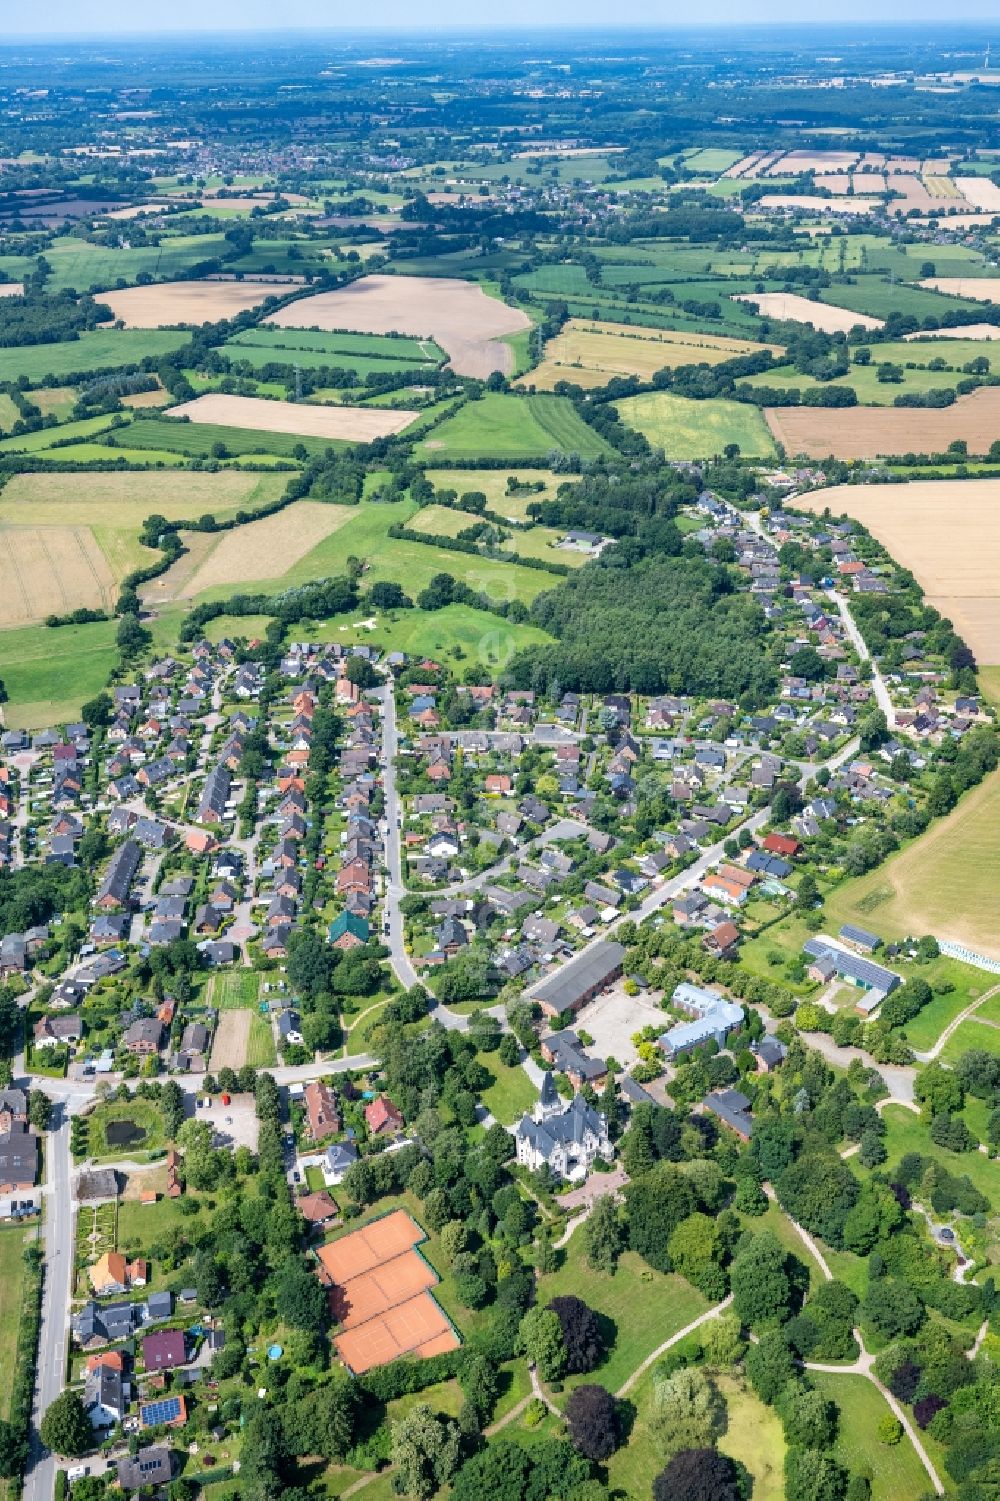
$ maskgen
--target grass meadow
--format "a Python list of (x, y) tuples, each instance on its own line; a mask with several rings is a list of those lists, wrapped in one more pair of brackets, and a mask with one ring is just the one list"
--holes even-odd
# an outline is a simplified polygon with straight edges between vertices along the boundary
[(436, 456), (462, 459), (485, 458), (496, 455), (515, 460), (523, 458), (543, 458), (552, 451), (575, 452), (587, 457), (595, 457), (612, 451), (599, 434), (583, 422), (570, 402), (566, 398), (544, 395), (523, 397), (489, 392), (480, 400), (468, 402), (433, 430), (417, 447), (417, 454), (430, 464)]
[(31, 385), (56, 383), (74, 375), (122, 368), (137, 364), (146, 357), (159, 358), (180, 348), (189, 341), (189, 335), (181, 331), (155, 330), (98, 329), (81, 334), (78, 339), (64, 342), (26, 345), (0, 349), (0, 382), (15, 382), (23, 376)]
[(621, 420), (643, 433), (654, 448), (662, 448), (668, 459), (691, 460), (721, 454), (726, 446), (735, 443), (743, 456), (766, 458), (774, 454), (774, 445), (761, 414), (755, 407), (722, 399), (695, 401), (666, 392), (653, 392), (631, 397), (616, 403)]

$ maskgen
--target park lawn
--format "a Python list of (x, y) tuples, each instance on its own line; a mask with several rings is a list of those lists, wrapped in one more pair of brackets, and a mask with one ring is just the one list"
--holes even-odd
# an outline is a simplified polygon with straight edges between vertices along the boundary
[[(345, 1056), (350, 1057), (367, 1055), (371, 1050), (373, 1032), (382, 1024), (382, 1014), (384, 1007), (389, 1001), (385, 1000), (374, 1004), (366, 1016), (363, 1012), (358, 1021), (350, 1025), (344, 1048)], [(346, 1017), (342, 1019), (346, 1025), (350, 1019)]]
[(681, 1277), (653, 1270), (634, 1252), (625, 1252), (614, 1275), (592, 1270), (587, 1263), (582, 1229), (576, 1230), (565, 1250), (565, 1260), (557, 1271), (538, 1279), (538, 1302), (544, 1306), (553, 1297), (568, 1294), (580, 1295), (606, 1322), (608, 1354), (592, 1375), (568, 1378), (568, 1388), (585, 1381), (597, 1381), (615, 1393), (651, 1352), (710, 1307), (702, 1295)]
[(40, 728), (78, 718), (81, 704), (96, 695), (104, 686), (118, 656), (115, 646), (116, 621), (106, 621), (56, 628), (33, 626), (0, 632), (0, 673), (10, 698), (3, 708), (7, 728)]
[(827, 908), (832, 920), (874, 926), (887, 938), (929, 933), (964, 944), (988, 957), (1000, 958), (1000, 941), (997, 934), (995, 893), (1000, 882), (1000, 769), (966, 794), (951, 812), (879, 868), (846, 883), (828, 897)]
[[(727, 1403), (726, 1429), (718, 1443), (719, 1449), (745, 1465), (753, 1478), (752, 1501), (785, 1501), (783, 1466), (785, 1445), (781, 1422), (773, 1408), (765, 1406), (737, 1374), (721, 1373), (712, 1378)], [(653, 1393), (653, 1375), (651, 1370), (628, 1396), (636, 1408), (636, 1418), (627, 1443), (608, 1460), (608, 1479), (611, 1492), (630, 1498), (648, 1496), (654, 1479), (666, 1462), (648, 1425)]]
[(614, 452), (602, 437), (584, 422), (568, 398), (547, 395), (518, 396), (488, 391), (481, 400), (471, 400), (437, 426), (417, 445), (416, 455), (431, 463), (436, 455), (463, 459), (495, 457), (505, 459), (544, 458), (554, 450), (578, 453), (585, 457), (596, 457)]
[(437, 1383), (418, 1392), (410, 1393), (387, 1403), (387, 1417), (389, 1421), (395, 1421), (407, 1415), (414, 1407), (426, 1404), (434, 1412), (443, 1416), (456, 1417), (463, 1403), (463, 1396), (457, 1382), (452, 1379)]
[(903, 1106), (887, 1105), (881, 1113), (887, 1129), (884, 1141), (888, 1155), (883, 1171), (890, 1172), (907, 1153), (918, 1153), (932, 1158), (956, 1176), (967, 1176), (976, 1188), (988, 1198), (995, 1207), (1000, 1203), (997, 1166), (983, 1154), (976, 1151), (954, 1153), (936, 1145), (931, 1139), (928, 1125), (921, 1117)]
[(236, 971), (224, 972), (212, 976), (208, 1004), (219, 1010), (256, 1008), (258, 1004), (261, 978), (260, 974), (251, 970), (241, 969)]
[(373, 630), (359, 626), (355, 618), (360, 612), (329, 618), (310, 632), (316, 640), (335, 640), (348, 645), (364, 642), (377, 645), (385, 651), (405, 651), (409, 656), (453, 657), (457, 662), (472, 655), (492, 667), (503, 666), (515, 650), (547, 644), (552, 638), (538, 627), (512, 623), (494, 614), (463, 604), (452, 604), (436, 611), (410, 610), (394, 611), (379, 617)]
[(754, 1234), (766, 1229), (773, 1234), (783, 1247), (809, 1270), (809, 1293), (813, 1293), (825, 1280), (817, 1262), (796, 1230), (790, 1218), (777, 1203), (770, 1201), (766, 1215), (746, 1220), (746, 1228)]
[(484, 1104), (497, 1121), (508, 1126), (532, 1109), (538, 1098), (537, 1091), (520, 1064), (509, 1066), (502, 1062), (497, 1052), (479, 1053), (476, 1060), (491, 1073), (493, 1082), (482, 1091), (481, 1097)]
[(721, 453), (727, 445), (736, 444), (743, 456), (765, 458), (774, 455), (774, 445), (760, 411), (751, 405), (720, 399), (696, 401), (667, 392), (653, 392), (627, 398), (617, 404), (621, 420), (644, 434), (653, 447), (662, 449), (668, 459), (689, 460), (704, 458)]
[(251, 1023), (247, 1046), (247, 1065), (256, 1068), (273, 1066), (277, 1060), (274, 1037), (269, 1020), (255, 1010)]
[[(860, 1298), (864, 1298), (868, 1285), (868, 1261), (852, 1252), (836, 1250), (818, 1239), (817, 1243), (835, 1279), (845, 1284)], [(854, 1162), (854, 1157), (848, 1160)]]
[(957, 990), (945, 995), (937, 995), (902, 1029), (909, 1045), (920, 1053), (932, 1048), (944, 1030), (969, 1004), (969, 997), (965, 990)]
[(872, 1476), (872, 1501), (894, 1501), (923, 1495), (931, 1490), (929, 1478), (911, 1442), (905, 1434), (897, 1445), (887, 1446), (878, 1439), (878, 1423), (890, 1410), (884, 1398), (869, 1381), (859, 1375), (810, 1372), (811, 1382), (829, 1398), (836, 1402), (840, 1412), (840, 1431), (833, 1451), (836, 1458), (850, 1470), (855, 1471), (867, 1466)]
[(26, 345), (0, 349), (0, 382), (15, 382), (22, 376), (32, 385), (54, 385), (72, 376), (136, 365), (145, 357), (158, 358), (176, 351), (189, 341), (190, 334), (178, 331), (133, 329), (99, 329), (82, 333), (78, 339), (63, 342)]
[[(103, 1161), (134, 1158), (142, 1161), (149, 1153), (164, 1148), (166, 1140), (162, 1116), (156, 1105), (151, 1101), (136, 1097), (127, 1101), (106, 1101), (99, 1104), (89, 1116), (90, 1130), (88, 1155)], [(118, 1146), (108, 1145), (107, 1128), (117, 1122), (131, 1122), (146, 1133), (144, 1137), (129, 1144)]]
[(0, 1362), (8, 1374), (0, 1401), (0, 1417), (8, 1417), (12, 1384), (10, 1377), (16, 1365), (17, 1347), (24, 1289), (25, 1269), (23, 1258), (28, 1232), (21, 1226), (0, 1228)]
[(1000, 1028), (977, 1021), (973, 1017), (962, 1023), (951, 1036), (939, 1055), (939, 1061), (952, 1066), (964, 1052), (973, 1049), (984, 1051), (1000, 1058)]

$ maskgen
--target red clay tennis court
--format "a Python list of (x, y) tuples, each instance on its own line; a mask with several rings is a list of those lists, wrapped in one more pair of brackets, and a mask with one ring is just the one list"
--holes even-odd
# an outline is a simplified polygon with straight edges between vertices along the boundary
[(399, 1210), (319, 1249), (318, 1256), (332, 1284), (331, 1305), (342, 1331), (335, 1339), (336, 1351), (355, 1375), (405, 1354), (425, 1357), (458, 1347), (459, 1341), (450, 1323), (429, 1290), (438, 1280), (434, 1271), (415, 1248), (425, 1237), (422, 1230), (405, 1211)]

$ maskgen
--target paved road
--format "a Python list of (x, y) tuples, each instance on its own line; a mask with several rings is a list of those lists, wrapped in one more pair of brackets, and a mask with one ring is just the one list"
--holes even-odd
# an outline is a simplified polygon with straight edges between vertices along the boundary
[(61, 1101), (53, 1107), (53, 1127), (46, 1140), (46, 1172), (41, 1235), (45, 1258), (45, 1273), (29, 1466), (24, 1485), (24, 1501), (50, 1501), (54, 1493), (56, 1462), (43, 1447), (37, 1431), (47, 1408), (62, 1391), (69, 1328), (74, 1238), (74, 1213), (71, 1189), (71, 1175), (69, 1110)]
[(384, 905), (389, 921), (388, 943), (393, 970), (402, 985), (408, 989), (419, 983), (419, 978), (406, 953), (403, 932), (404, 926), (399, 904), (406, 892), (402, 877), (400, 826), (401, 812), (397, 789), (395, 764), (398, 742), (393, 685), (391, 681), (377, 693), (382, 703), (382, 760), (385, 815), (387, 823), (386, 852), (389, 876)]
[(872, 683), (874, 695), (879, 708), (884, 713), (888, 727), (893, 730), (896, 726), (896, 714), (886, 682), (870, 653), (851, 612), (848, 602), (842, 595), (832, 589), (827, 591), (829, 597), (837, 607), (846, 633), (862, 661), (870, 664), (872, 671)]

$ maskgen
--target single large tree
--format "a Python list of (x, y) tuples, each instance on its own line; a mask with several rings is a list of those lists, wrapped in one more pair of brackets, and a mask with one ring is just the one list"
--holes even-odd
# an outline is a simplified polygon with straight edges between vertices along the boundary
[(590, 1372), (599, 1364), (604, 1352), (604, 1344), (597, 1315), (582, 1299), (572, 1295), (556, 1297), (547, 1305), (549, 1310), (556, 1314), (561, 1328), (566, 1360), (565, 1368), (568, 1373), (575, 1374)]
[(613, 1453), (619, 1442), (619, 1430), (615, 1400), (604, 1387), (596, 1384), (586, 1384), (578, 1387), (572, 1392), (565, 1410), (565, 1414), (571, 1440), (575, 1448), (586, 1457), (596, 1462), (604, 1461)]
[(733, 1460), (711, 1448), (683, 1450), (674, 1455), (664, 1470), (655, 1478), (652, 1489), (654, 1501), (742, 1501), (738, 1474)]
[(391, 1424), (391, 1461), (395, 1468), (399, 1488), (406, 1494), (426, 1500), (450, 1481), (458, 1468), (460, 1453), (460, 1436), (458, 1425), (451, 1420), (438, 1417), (427, 1404), (419, 1404), (403, 1417)]
[(64, 1457), (78, 1457), (92, 1450), (95, 1444), (94, 1432), (85, 1411), (79, 1394), (67, 1389), (58, 1396), (44, 1414), (40, 1430), (42, 1441), (50, 1451)]

